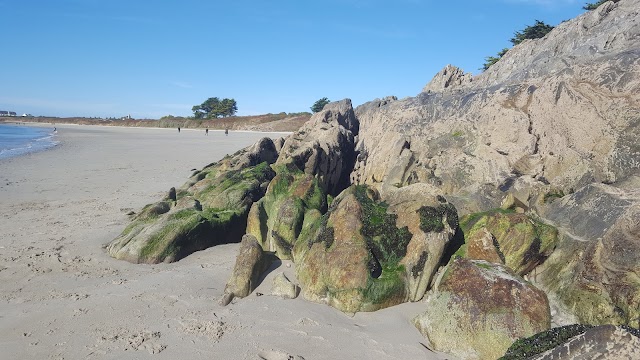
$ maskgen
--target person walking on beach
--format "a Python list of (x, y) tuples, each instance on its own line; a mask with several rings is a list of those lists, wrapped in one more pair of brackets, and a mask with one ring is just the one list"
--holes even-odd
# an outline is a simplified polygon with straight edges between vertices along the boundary
[(206, 128), (205, 132), (205, 136), (206, 134), (208, 137), (208, 132), (209, 132), (208, 128)]
[(177, 129), (180, 134), (180, 127), (177, 128)]
[(228, 129), (225, 129), (225, 135), (228, 135)]

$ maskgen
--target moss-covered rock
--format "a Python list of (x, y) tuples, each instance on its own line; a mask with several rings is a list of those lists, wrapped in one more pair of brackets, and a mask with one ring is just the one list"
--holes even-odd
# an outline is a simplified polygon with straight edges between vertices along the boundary
[[(194, 252), (219, 244), (240, 241), (246, 227), (246, 218), (251, 205), (263, 196), (268, 182), (276, 175), (267, 162), (255, 164), (261, 157), (248, 149), (244, 150), (195, 172), (185, 185), (160, 202), (146, 206), (107, 248), (109, 254), (116, 258), (138, 263), (152, 263), (176, 261)], [(266, 147), (271, 140), (259, 141), (258, 150)]]
[(494, 264), (485, 261), (456, 258), (448, 266), (436, 287), (436, 291), (429, 296), (426, 305), (426, 311), (415, 318), (414, 323), (420, 331), (431, 343), (433, 349), (451, 353), (462, 358), (496, 359), (501, 356), (515, 340), (535, 334), (549, 328), (551, 319), (548, 301), (546, 295), (502, 265)]
[(447, 248), (451, 245), (458, 228), (458, 218), (456, 208), (440, 195), (433, 195), (431, 187), (425, 184), (413, 184), (398, 188), (386, 187), (380, 197), (390, 204), (388, 211), (397, 215), (397, 227), (407, 227), (412, 236), (407, 246), (406, 252), (400, 263), (405, 267), (409, 301), (420, 301), (431, 284), (434, 275), (441, 264)]
[(249, 213), (246, 232), (255, 236), (266, 251), (274, 251), (280, 259), (291, 259), (291, 254), (294, 244), (302, 230), (306, 212), (313, 210), (327, 212), (326, 196), (316, 178), (299, 170), (294, 167), (281, 165), (276, 168), (277, 174), (270, 183), (264, 198), (254, 204)]
[(230, 295), (230, 297), (238, 297), (240, 298), (248, 296), (258, 285), (259, 280), (262, 274), (270, 265), (275, 258), (270, 254), (264, 252), (253, 235), (246, 234), (242, 238), (238, 254), (232, 273), (225, 287), (224, 293)]
[[(554, 296), (558, 310), (574, 316), (577, 322), (594, 325), (614, 324), (640, 328), (640, 206), (629, 203), (629, 195), (625, 193), (615, 192), (608, 186), (590, 186), (549, 205), (556, 208), (548, 214), (556, 221), (563, 219), (560, 223), (569, 233), (565, 233), (554, 252), (530, 277), (543, 289)], [(559, 213), (568, 218), (560, 218)], [(570, 213), (573, 209), (577, 214)]]
[(318, 213), (312, 212), (308, 214), (317, 220), (304, 223), (302, 232), (294, 248), (297, 276), (301, 286), (303, 295), (309, 300), (326, 303), (348, 313), (354, 313), (360, 311), (373, 311), (407, 301), (406, 270), (400, 262), (406, 254), (407, 245), (411, 238), (411, 234), (406, 227), (400, 228), (396, 226), (396, 215), (387, 212), (387, 205), (370, 197), (365, 186), (353, 186), (343, 192), (334, 200), (328, 213), (318, 218)]
[(483, 213), (476, 213), (465, 216), (461, 221), (461, 227), (465, 236), (465, 245), (457, 254), (473, 259), (486, 260), (491, 262), (504, 264), (522, 276), (528, 273), (548, 258), (555, 248), (558, 242), (558, 231), (554, 228), (524, 214), (516, 213), (506, 210), (499, 209)]

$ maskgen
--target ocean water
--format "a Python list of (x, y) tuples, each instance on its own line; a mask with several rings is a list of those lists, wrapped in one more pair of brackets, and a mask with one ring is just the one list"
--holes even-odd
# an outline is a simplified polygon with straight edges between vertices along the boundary
[(4, 124), (0, 124), (0, 159), (4, 159), (41, 151), (54, 147), (59, 143), (56, 139), (53, 127), (32, 127)]

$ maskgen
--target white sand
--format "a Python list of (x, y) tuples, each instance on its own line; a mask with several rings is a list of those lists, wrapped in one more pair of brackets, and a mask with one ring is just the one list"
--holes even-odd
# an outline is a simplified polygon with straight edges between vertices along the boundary
[[(433, 359), (446, 358), (423, 348), (425, 341), (409, 321), (425, 304), (407, 304), (371, 314), (364, 313), (349, 317), (328, 306), (308, 302), (302, 299), (286, 300), (267, 295), (235, 300), (226, 308), (217, 304), (235, 260), (238, 244), (220, 246), (196, 253), (174, 264), (136, 265), (109, 258), (101, 247), (119, 234), (128, 222), (127, 212), (160, 199), (170, 187), (183, 185), (191, 172), (256, 141), (267, 134), (211, 131), (206, 137), (203, 130), (152, 129), (57, 125), (60, 145), (48, 151), (0, 161), (0, 358), (5, 359), (286, 359), (288, 354), (310, 359)], [(266, 278), (256, 291), (269, 294), (272, 276), (281, 271), (292, 274), (294, 269), (283, 264)]]

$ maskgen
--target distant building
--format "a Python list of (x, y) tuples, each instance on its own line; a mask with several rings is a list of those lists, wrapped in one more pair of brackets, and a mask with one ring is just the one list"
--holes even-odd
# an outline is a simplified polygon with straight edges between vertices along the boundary
[(11, 112), (10, 110), (9, 115), (10, 116), (17, 116), (16, 112)]

